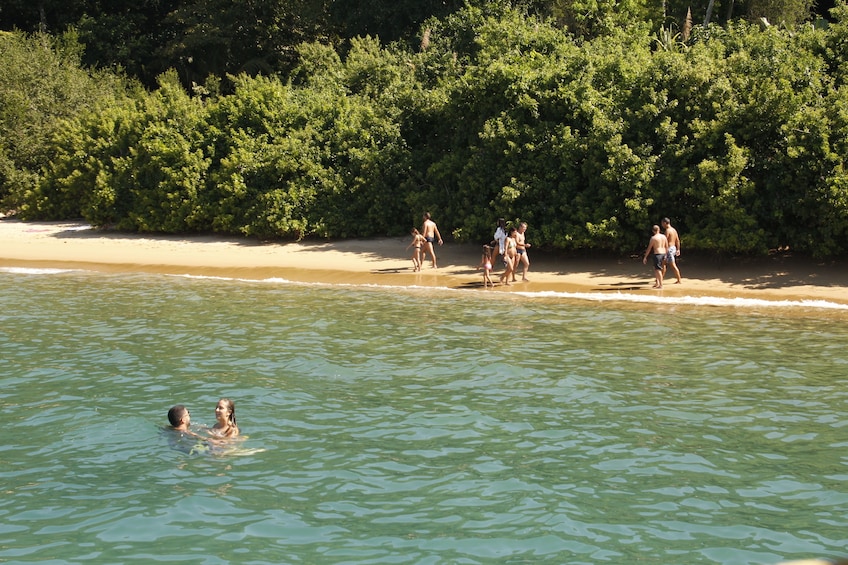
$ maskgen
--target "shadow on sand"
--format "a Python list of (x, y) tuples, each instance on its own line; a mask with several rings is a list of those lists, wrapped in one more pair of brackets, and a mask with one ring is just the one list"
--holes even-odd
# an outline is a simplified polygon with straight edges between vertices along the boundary
[[(686, 279), (707, 281), (714, 280), (752, 290), (780, 289), (809, 285), (823, 288), (844, 286), (848, 280), (848, 257), (824, 260), (817, 260), (788, 252), (776, 252), (764, 257), (734, 257), (695, 253), (684, 254), (678, 261), (685, 284)], [(149, 240), (194, 243), (225, 242), (246, 247), (299, 245), (310, 251), (334, 251), (358, 254), (364, 261), (410, 260), (406, 248), (408, 237), (344, 240), (306, 239), (298, 242), (278, 240), (271, 241), (214, 234), (162, 234), (121, 232), (66, 222), (57, 222), (53, 225), (69, 226), (51, 236), (60, 239), (83, 239), (106, 238), (113, 240)], [(648, 288), (653, 277), (649, 269), (642, 264), (640, 253), (626, 256), (598, 253), (573, 254), (535, 249), (531, 251), (531, 271), (564, 275), (575, 272), (586, 273), (588, 277), (610, 277), (620, 282), (598, 285), (598, 291), (641, 290)], [(436, 248), (440, 269), (434, 270), (425, 265), (425, 271), (435, 273), (448, 271), (458, 275), (479, 274), (472, 266), (480, 262), (480, 249), (477, 244), (449, 244)], [(395, 274), (411, 272), (410, 268), (396, 268), (373, 269), (374, 274)], [(462, 288), (482, 288), (481, 282), (464, 284)], [(39, 229), (37, 223), (31, 229)], [(495, 270), (493, 278), (499, 275)]]

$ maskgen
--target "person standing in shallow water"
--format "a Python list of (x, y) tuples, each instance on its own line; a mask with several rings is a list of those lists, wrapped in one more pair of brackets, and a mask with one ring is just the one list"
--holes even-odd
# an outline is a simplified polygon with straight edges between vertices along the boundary
[(661, 233), (659, 225), (654, 225), (652, 229), (653, 234), (646, 249), (643, 259), (643, 264), (647, 263), (648, 254), (653, 254), (653, 262), (655, 277), (655, 284), (653, 288), (658, 289), (662, 289), (663, 285), (663, 266), (664, 260), (668, 251), (668, 241), (665, 235)]
[(216, 424), (209, 430), (210, 434), (217, 437), (233, 438), (238, 436), (240, 431), (237, 425), (235, 411), (235, 406), (233, 401), (227, 398), (221, 398), (218, 402), (215, 409)]

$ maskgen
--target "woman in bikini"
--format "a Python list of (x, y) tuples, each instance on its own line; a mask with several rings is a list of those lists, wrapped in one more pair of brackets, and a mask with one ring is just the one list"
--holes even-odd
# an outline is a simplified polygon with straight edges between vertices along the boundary
[(483, 245), (483, 251), (480, 263), (477, 268), (483, 270), (483, 276), (484, 288), (487, 288), (490, 283), (494, 288), (494, 284), (490, 276), (492, 269), (492, 254), (493, 248), (488, 245)]
[(510, 285), (509, 281), (514, 271), (517, 254), (517, 244), (516, 233), (517, 231), (515, 227), (510, 227), (504, 246), (504, 260), (505, 270), (500, 278), (500, 282), (506, 285)]

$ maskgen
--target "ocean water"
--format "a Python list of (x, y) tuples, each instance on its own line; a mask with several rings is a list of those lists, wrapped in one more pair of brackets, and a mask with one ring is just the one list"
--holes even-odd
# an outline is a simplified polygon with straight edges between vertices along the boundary
[[(520, 563), (771, 564), (789, 558), (848, 555), (848, 328), (846, 307), (825, 303), (645, 299), (643, 295), (571, 295), (309, 285), (285, 282), (17, 269), (0, 270), (0, 416), (0, 563), (74, 563), (435, 564)], [(219, 397), (232, 398), (245, 439), (212, 449), (163, 429), (170, 405), (187, 404), (195, 427), (214, 424), (213, 408)]]

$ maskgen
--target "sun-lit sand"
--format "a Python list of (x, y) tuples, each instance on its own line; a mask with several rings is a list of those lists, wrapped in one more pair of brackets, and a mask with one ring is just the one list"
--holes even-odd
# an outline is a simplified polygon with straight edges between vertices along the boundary
[[(331, 241), (269, 242), (218, 236), (174, 236), (130, 234), (94, 229), (83, 223), (59, 222), (24, 222), (6, 218), (0, 221), (0, 267), (72, 268), (111, 272), (136, 272), (205, 275), (260, 279), (276, 277), (293, 281), (385, 285), (410, 285), (478, 289), (483, 293), (479, 265), (481, 249), (477, 245), (449, 243), (437, 248), (439, 269), (431, 268), (428, 256), (421, 271), (413, 273), (407, 238)], [(720, 260), (702, 255), (687, 257), (683, 233), (684, 252), (679, 262), (683, 280), (678, 286), (671, 277), (662, 290), (652, 289), (653, 277), (650, 265), (642, 265), (641, 256), (596, 256), (576, 257), (530, 250), (531, 266), (527, 281), (500, 286), (487, 292), (542, 291), (615, 293), (623, 291), (651, 296), (671, 296), (753, 298), (768, 300), (821, 300), (848, 305), (848, 267), (845, 260), (816, 261), (786, 254), (755, 259), (726, 257)], [(527, 239), (532, 243), (532, 228)]]

